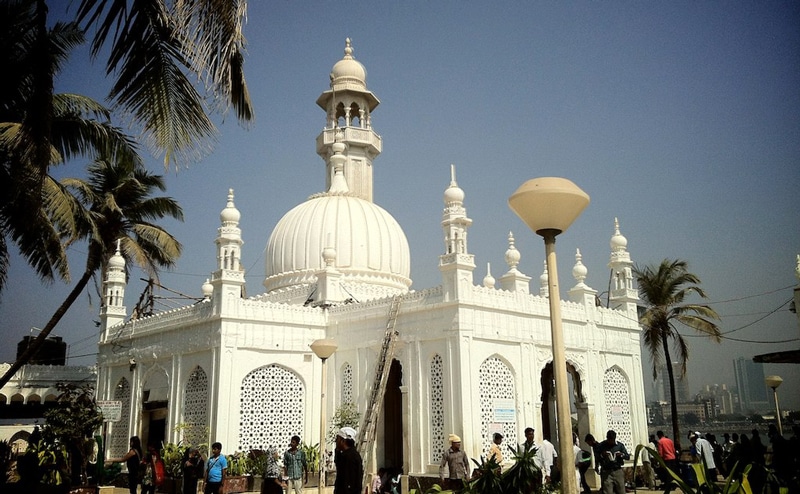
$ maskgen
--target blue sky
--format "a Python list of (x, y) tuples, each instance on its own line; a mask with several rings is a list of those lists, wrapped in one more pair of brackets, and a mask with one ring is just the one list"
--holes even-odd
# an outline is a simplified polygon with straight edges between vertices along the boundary
[[(168, 194), (183, 204), (186, 223), (166, 223), (186, 248), (174, 272), (162, 273), (162, 285), (195, 297), (214, 266), (214, 239), (228, 188), (234, 188), (245, 242), (243, 254), (249, 296), (262, 292), (265, 244), (273, 227), (285, 212), (325, 186), (324, 167), (313, 146), (326, 118), (314, 101), (327, 87), (330, 68), (342, 57), (345, 37), (351, 37), (355, 56), (368, 70), (368, 86), (382, 102), (373, 114), (373, 127), (383, 138), (384, 152), (375, 162), (375, 201), (390, 212), (404, 228), (411, 248), (413, 289), (439, 285), (438, 255), (444, 252), (441, 227), (442, 194), (449, 182), (449, 164), (454, 163), (472, 224), (468, 249), (476, 256), (475, 281), (480, 283), (489, 262), (496, 277), (507, 270), (503, 259), (509, 230), (514, 232), (522, 258), (520, 270), (533, 277), (532, 291), (537, 290), (544, 256), (542, 244), (508, 208), (506, 200), (521, 182), (537, 176), (562, 176), (573, 180), (591, 196), (591, 205), (558, 242), (562, 297), (574, 283), (570, 273), (578, 247), (590, 272), (586, 283), (601, 292), (606, 291), (610, 236), (617, 216), (634, 262), (647, 265), (669, 258), (687, 259), (722, 318), (720, 325), (729, 338), (719, 346), (691, 336), (690, 384), (693, 392), (705, 383), (733, 383), (732, 358), (800, 347), (798, 323), (787, 304), (798, 281), (793, 275), (800, 246), (800, 3), (787, 1), (745, 2), (440, 2), (250, 2), (247, 26), (248, 52), (245, 68), (256, 112), (256, 122), (246, 131), (229, 115), (217, 119), (221, 131), (213, 152), (187, 168), (165, 172), (158, 156), (149, 158), (150, 170), (167, 174)], [(16, 257), (0, 305), (1, 361), (12, 361), (17, 340), (33, 327), (42, 327), (69, 290), (64, 284), (42, 285)], [(98, 299), (82, 295), (56, 330), (71, 346), (72, 363), (92, 363), (96, 352)], [(77, 50), (57, 83), (57, 90), (104, 98), (108, 86), (101, 64), (90, 64), (85, 50)], [(783, 390), (800, 390), (800, 368), (768, 365), (766, 371), (784, 376)], [(135, 270), (125, 298), (130, 310), (144, 287)], [(57, 173), (82, 177), (84, 162), (71, 162)], [(800, 393), (782, 393), (786, 406), (800, 407)], [(80, 273), (84, 251), (73, 248), (73, 272)], [(52, 15), (61, 17), (69, 2), (50, 2)]]

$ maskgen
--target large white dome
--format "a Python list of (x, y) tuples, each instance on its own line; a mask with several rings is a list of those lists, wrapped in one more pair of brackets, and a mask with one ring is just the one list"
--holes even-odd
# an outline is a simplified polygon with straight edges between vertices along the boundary
[(346, 193), (324, 193), (313, 196), (307, 201), (290, 210), (277, 224), (268, 241), (266, 257), (266, 277), (264, 285), (268, 292), (279, 289), (316, 282), (316, 273), (325, 267), (322, 255), (324, 248), (334, 247), (336, 253), (335, 268), (343, 274), (342, 283), (346, 286), (371, 285), (380, 292), (390, 293), (407, 290), (410, 285), (410, 253), (406, 236), (398, 223), (387, 211), (373, 203)]

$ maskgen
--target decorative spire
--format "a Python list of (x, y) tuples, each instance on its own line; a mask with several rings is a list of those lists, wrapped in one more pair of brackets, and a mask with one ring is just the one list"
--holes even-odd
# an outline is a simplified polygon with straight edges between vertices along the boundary
[(509, 246), (505, 254), (505, 260), (509, 268), (509, 271), (516, 271), (521, 258), (520, 252), (516, 249), (515, 244), (515, 240), (512, 232), (510, 231), (508, 235), (508, 242)]
[(465, 195), (464, 191), (458, 187), (456, 179), (455, 169), (455, 165), (451, 163), (451, 180), (449, 186), (444, 193), (444, 202), (446, 206), (459, 208), (459, 207), (463, 206)]
[(333, 244), (332, 238), (332, 234), (328, 233), (326, 236), (326, 246), (323, 250), (321, 254), (326, 268), (334, 268), (336, 259), (336, 250)]
[(540, 296), (545, 297), (545, 298), (549, 297), (549, 277), (546, 259), (543, 264), (544, 264), (543, 272), (540, 278)]
[(353, 54), (352, 43), (351, 45), (351, 40), (349, 37), (345, 40), (344, 59), (353, 59), (352, 52)]
[(496, 282), (495, 278), (491, 275), (491, 268), (490, 263), (487, 262), (487, 275), (484, 277), (483, 282), (483, 286), (487, 288), (494, 288)]
[(588, 273), (588, 269), (586, 267), (582, 262), (582, 256), (579, 249), (576, 249), (576, 257), (575, 255), (576, 262), (572, 270), (573, 277), (577, 281), (577, 285), (580, 287), (586, 286), (584, 282)]
[(614, 233), (612, 237), (610, 242), (610, 246), (613, 252), (618, 252), (625, 251), (627, 246), (627, 240), (620, 232), (620, 230), (618, 218), (615, 217), (614, 222)]
[(234, 203), (234, 189), (230, 188), (228, 192), (226, 207), (220, 212), (220, 221), (224, 227), (237, 227), (241, 216)]
[(209, 301), (211, 298), (213, 294), (213, 285), (211, 284), (209, 279), (207, 277), (206, 282), (202, 284), (201, 289), (203, 296), (204, 301)]
[(335, 134), (335, 142), (331, 147), (334, 154), (331, 156), (330, 161), (333, 167), (334, 172), (328, 192), (334, 194), (343, 194), (349, 192), (348, 184), (344, 175), (344, 166), (347, 158), (343, 153), (347, 146), (342, 142), (343, 134), (341, 130), (337, 130)]

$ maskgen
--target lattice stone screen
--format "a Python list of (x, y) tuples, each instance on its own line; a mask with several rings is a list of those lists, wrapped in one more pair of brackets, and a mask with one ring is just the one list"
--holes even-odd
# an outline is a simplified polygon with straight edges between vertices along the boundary
[(240, 401), (239, 451), (248, 451), (252, 449), (265, 450), (271, 445), (281, 449), (294, 434), (303, 436), (305, 388), (302, 381), (297, 374), (283, 367), (274, 364), (269, 366), (259, 368), (246, 375), (242, 382)]
[[(498, 423), (501, 427), (504, 438), (503, 445), (512, 445), (517, 444), (516, 428), (516, 413), (515, 386), (514, 377), (511, 371), (503, 361), (497, 357), (489, 357), (481, 365), (479, 369), (479, 387), (481, 422), (481, 427), (483, 451), (482, 455), (487, 456), (493, 438), (489, 431), (489, 426)], [(509, 410), (508, 405), (514, 411), (510, 415), (502, 412)]]
[(131, 404), (131, 388), (127, 379), (123, 377), (117, 384), (114, 391), (113, 401), (121, 401), (121, 421), (112, 424), (111, 435), (109, 447), (110, 457), (122, 457), (129, 449), (129, 427)]
[(431, 455), (430, 462), (435, 464), (440, 462), (443, 456), (444, 452), (445, 439), (444, 434), (444, 406), (443, 383), (443, 366), (442, 357), (438, 354), (433, 356), (430, 365), (429, 387), (430, 447)]
[(346, 362), (342, 369), (341, 400), (340, 404), (350, 403), (354, 403), (353, 386), (353, 366)]
[(198, 366), (191, 373), (187, 381), (185, 389), (183, 408), (184, 422), (187, 426), (183, 432), (183, 444), (196, 446), (205, 442), (207, 438), (209, 396), (208, 385), (208, 377), (204, 370)]
[(627, 380), (623, 373), (616, 367), (612, 367), (605, 372), (603, 382), (603, 389), (605, 401), (608, 427), (617, 433), (617, 440), (623, 443), (629, 450), (633, 450), (635, 445), (632, 444), (632, 435), (630, 411), (629, 385)]

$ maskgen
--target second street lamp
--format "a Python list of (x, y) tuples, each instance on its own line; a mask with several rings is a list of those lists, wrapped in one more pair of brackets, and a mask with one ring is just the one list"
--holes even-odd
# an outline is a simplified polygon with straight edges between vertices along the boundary
[(334, 354), (338, 347), (335, 341), (331, 339), (320, 339), (315, 341), (309, 346), (315, 355), (321, 360), (321, 392), (320, 415), (320, 443), (319, 441), (320, 453), (319, 480), (318, 493), (321, 494), (325, 491), (325, 476), (324, 469), (325, 453), (326, 449), (325, 444), (326, 436), (325, 432), (326, 426), (326, 390), (327, 386), (326, 365), (327, 359)]
[(781, 436), (783, 435), (782, 428), (782, 424), (778, 399), (777, 389), (783, 381), (782, 377), (775, 375), (770, 375), (765, 378), (766, 385), (772, 389), (774, 397), (776, 417), (778, 432)]
[(552, 177), (545, 177), (525, 181), (508, 199), (509, 206), (526, 224), (532, 230), (544, 239), (547, 262), (553, 362), (553, 370), (555, 383), (556, 414), (558, 425), (559, 455), (562, 467), (562, 491), (566, 494), (578, 494), (578, 486), (576, 478), (568, 469), (574, 462), (565, 352), (563, 337), (555, 246), (555, 237), (567, 229), (588, 205), (590, 200), (589, 196), (572, 182), (564, 178)]

